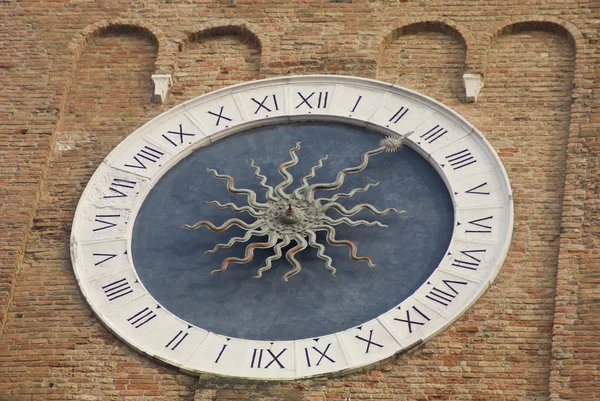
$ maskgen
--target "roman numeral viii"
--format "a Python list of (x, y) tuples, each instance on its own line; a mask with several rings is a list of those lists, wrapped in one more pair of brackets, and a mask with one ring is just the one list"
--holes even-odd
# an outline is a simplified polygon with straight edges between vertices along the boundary
[(452, 301), (459, 293), (456, 289), (456, 285), (467, 285), (467, 282), (460, 281), (446, 280), (442, 280), (442, 283), (446, 286), (439, 286), (442, 288), (433, 287), (430, 291), (425, 297), (431, 300), (444, 306), (448, 306)]
[(136, 164), (126, 164), (123, 166), (127, 167), (139, 169), (147, 169), (147, 162), (156, 163), (160, 160), (164, 153), (158, 150), (148, 146), (144, 146), (133, 158)]

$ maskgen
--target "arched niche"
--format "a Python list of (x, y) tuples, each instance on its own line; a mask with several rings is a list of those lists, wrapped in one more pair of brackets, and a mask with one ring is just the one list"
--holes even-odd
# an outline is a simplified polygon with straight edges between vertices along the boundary
[(178, 57), (174, 77), (174, 86), (172, 92), (172, 103), (178, 103), (223, 87), (258, 78), (260, 71), (263, 42), (257, 35), (244, 24), (235, 24), (217, 25), (213, 24), (190, 31), (180, 40)]
[(464, 96), (462, 77), (466, 66), (467, 43), (462, 33), (456, 28), (445, 22), (435, 21), (422, 21), (403, 26), (394, 30), (385, 37), (380, 47), (377, 75), (378, 79), (410, 88), (421, 92), (450, 104), (458, 103)]

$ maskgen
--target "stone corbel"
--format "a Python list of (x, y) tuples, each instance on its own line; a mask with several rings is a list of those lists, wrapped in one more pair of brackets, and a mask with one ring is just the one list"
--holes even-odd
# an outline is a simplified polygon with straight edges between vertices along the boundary
[(466, 101), (468, 103), (473, 103), (477, 101), (480, 92), (484, 85), (483, 83), (482, 76), (478, 74), (463, 74), (463, 80), (465, 89)]
[(153, 103), (162, 104), (166, 99), (172, 86), (172, 74), (155, 74), (151, 76), (154, 83), (154, 91), (152, 99)]

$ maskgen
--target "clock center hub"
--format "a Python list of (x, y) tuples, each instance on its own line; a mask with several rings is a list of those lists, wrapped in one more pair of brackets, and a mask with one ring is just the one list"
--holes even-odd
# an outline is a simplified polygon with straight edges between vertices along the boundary
[(300, 210), (294, 207), (290, 204), (285, 211), (280, 212), (279, 217), (279, 221), (287, 225), (291, 225), (296, 224), (300, 222), (304, 219), (304, 213)]

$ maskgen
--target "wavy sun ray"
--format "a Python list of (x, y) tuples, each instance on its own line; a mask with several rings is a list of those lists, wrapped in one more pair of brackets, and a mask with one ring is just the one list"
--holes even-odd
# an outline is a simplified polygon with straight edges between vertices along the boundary
[(308, 232), (309, 239), (308, 244), (317, 250), (317, 255), (320, 259), (325, 260), (326, 264), (325, 263), (326, 268), (333, 272), (331, 274), (335, 276), (337, 269), (332, 266), (332, 258), (325, 254), (325, 246), (317, 242), (317, 237), (314, 231)]
[(260, 203), (256, 200), (257, 195), (254, 191), (247, 189), (241, 189), (235, 188), (234, 183), (234, 179), (232, 176), (219, 174), (216, 170), (212, 169), (206, 169), (210, 172), (218, 179), (223, 179), (227, 181), (227, 190), (232, 193), (237, 194), (246, 194), (249, 205), (255, 208), (262, 209), (266, 209), (268, 206), (268, 204)]
[(315, 231), (327, 231), (327, 235), (326, 239), (328, 243), (334, 246), (341, 246), (345, 245), (349, 247), (349, 255), (352, 260), (359, 261), (366, 261), (370, 267), (374, 267), (378, 265), (372, 263), (371, 257), (365, 256), (357, 256), (357, 247), (355, 243), (349, 240), (339, 240), (335, 238), (335, 231), (332, 227), (328, 226), (315, 227)]
[(291, 159), (290, 161), (282, 163), (278, 168), (280, 175), (285, 179), (275, 187), (275, 191), (280, 198), (285, 199), (289, 197), (284, 191), (293, 181), (293, 176), (286, 169), (297, 164), (299, 160), (295, 152), (300, 149), (300, 142), (297, 142), (295, 147), (291, 148), (289, 152)]
[(359, 192), (365, 192), (371, 187), (373, 187), (379, 185), (379, 181), (375, 183), (370, 183), (363, 187), (354, 189), (348, 193), (339, 193), (334, 195), (330, 198), (319, 198), (315, 201), (321, 202), (319, 203), (328, 202), (335, 202), (337, 199), (342, 198), (349, 198), (353, 196), (355, 194)]
[(251, 165), (254, 169), (255, 171), (254, 175), (261, 180), (259, 182), (259, 187), (266, 190), (266, 196), (267, 200), (271, 201), (275, 201), (278, 199), (277, 198), (274, 194), (274, 188), (269, 185), (266, 184), (268, 178), (260, 173), (261, 171), (260, 167), (256, 166), (254, 160), (250, 158)]
[(229, 248), (236, 243), (242, 242), (246, 242), (253, 236), (263, 236), (267, 234), (269, 230), (263, 231), (265, 230), (250, 230), (242, 237), (233, 237), (225, 244), (220, 243), (216, 245), (213, 249), (205, 251), (205, 253), (215, 253), (218, 249), (225, 248)]
[(301, 186), (296, 189), (293, 193), (293, 196), (297, 199), (302, 199), (300, 194), (304, 191), (309, 187), (308, 180), (314, 178), (316, 174), (316, 170), (323, 167), (323, 161), (328, 160), (328, 154), (324, 157), (318, 160), (318, 164), (312, 167), (307, 175), (301, 178)]
[(228, 208), (236, 212), (245, 212), (249, 213), (252, 217), (259, 217), (265, 214), (258, 211), (250, 206), (239, 206), (231, 202), (226, 203), (222, 205), (219, 201), (213, 200), (215, 201), (207, 201), (206, 204), (212, 204), (221, 209)]
[(291, 277), (295, 275), (301, 271), (301, 264), (295, 259), (295, 255), (300, 252), (307, 248), (308, 244), (304, 237), (300, 235), (295, 235), (294, 239), (297, 243), (297, 245), (291, 249), (286, 253), (286, 259), (293, 265), (293, 269), (289, 271), (283, 276), (283, 280), (287, 282)]
[[(236, 218), (225, 221), (220, 227), (206, 220), (202, 220), (192, 225), (184, 224), (179, 227), (191, 230), (205, 227), (214, 232), (223, 232), (234, 225), (246, 230), (245, 236), (232, 238), (226, 243), (220, 243), (205, 253), (213, 253), (222, 248), (229, 248), (238, 242), (248, 242), (252, 236), (269, 236), (268, 242), (254, 242), (247, 245), (244, 257), (228, 257), (223, 260), (220, 268), (212, 271), (211, 274), (224, 272), (230, 264), (247, 264), (253, 260), (255, 250), (273, 248), (274, 254), (265, 259), (265, 265), (258, 270), (254, 278), (261, 278), (264, 273), (272, 268), (273, 262), (282, 258), (284, 248), (293, 241), (297, 244), (285, 253), (285, 257), (292, 267), (282, 278), (287, 281), (301, 271), (302, 266), (295, 256), (310, 246), (317, 250), (317, 256), (325, 262), (325, 266), (335, 276), (337, 270), (333, 266), (333, 259), (325, 253), (326, 247), (317, 241), (316, 232), (322, 231), (326, 232), (326, 242), (333, 246), (347, 246), (349, 250), (349, 258), (355, 261), (366, 261), (370, 267), (376, 266), (368, 256), (357, 256), (357, 246), (353, 241), (337, 239), (334, 226), (341, 224), (353, 226), (371, 226), (388, 227), (378, 221), (354, 220), (349, 218), (363, 210), (368, 210), (376, 216), (383, 216), (391, 212), (400, 214), (405, 212), (394, 208), (387, 208), (381, 211), (367, 203), (361, 203), (349, 209), (334, 201), (340, 198), (351, 198), (354, 194), (366, 191), (379, 183), (371, 183), (346, 193), (338, 193), (329, 198), (314, 198), (317, 190), (333, 190), (341, 187), (346, 176), (364, 171), (368, 164), (370, 157), (386, 152), (398, 150), (402, 145), (403, 141), (412, 132), (402, 136), (393, 136), (382, 139), (378, 148), (363, 153), (360, 165), (339, 170), (334, 182), (308, 185), (308, 180), (315, 177), (317, 169), (322, 168), (327, 156), (322, 158), (300, 180), (302, 185), (290, 194), (285, 192), (294, 179), (287, 169), (299, 163), (296, 153), (300, 148), (300, 142), (290, 149), (289, 154), (291, 159), (279, 165), (277, 170), (283, 179), (275, 188), (267, 185), (267, 178), (255, 164), (254, 160), (250, 159), (254, 174), (259, 180), (259, 187), (266, 191), (266, 203), (257, 202), (257, 193), (249, 189), (235, 188), (233, 176), (220, 174), (216, 170), (208, 169), (216, 178), (226, 180), (228, 192), (246, 195), (248, 206), (239, 206), (231, 202), (223, 204), (217, 201), (206, 202), (221, 208), (228, 208), (236, 212), (246, 212), (256, 219), (253, 223), (248, 223)], [(329, 209), (334, 209), (344, 216), (339, 218), (332, 218), (326, 214)]]
[(220, 269), (213, 270), (210, 274), (218, 273), (222, 273), (227, 269), (228, 265), (232, 263), (241, 264), (245, 264), (250, 262), (253, 258), (255, 249), (259, 249), (270, 248), (274, 246), (277, 242), (278, 238), (276, 235), (271, 235), (268, 242), (257, 242), (249, 244), (246, 249), (244, 258), (233, 257), (229, 257), (224, 260), (221, 265)]
[(352, 220), (347, 217), (343, 217), (335, 219), (331, 218), (327, 216), (324, 220), (332, 226), (336, 225), (345, 224), (355, 227), (360, 225), (369, 226), (376, 226), (385, 228), (387, 225), (380, 223), (382, 222), (376, 221), (356, 220)]
[(265, 260), (265, 266), (258, 269), (256, 276), (253, 276), (253, 278), (261, 278), (263, 273), (264, 272), (270, 270), (272, 267), (272, 262), (282, 257), (282, 249), (290, 244), (291, 240), (288, 236), (284, 236), (282, 242), (277, 243), (274, 248), (275, 254), (269, 257)]
[(342, 205), (338, 203), (330, 203), (323, 206), (324, 210), (328, 210), (331, 208), (335, 209), (342, 214), (346, 216), (352, 216), (356, 214), (365, 209), (369, 210), (374, 214), (378, 216), (384, 216), (391, 212), (399, 214), (405, 213), (405, 211), (394, 208), (388, 208), (380, 211), (370, 204), (364, 203), (359, 204), (348, 210)]

